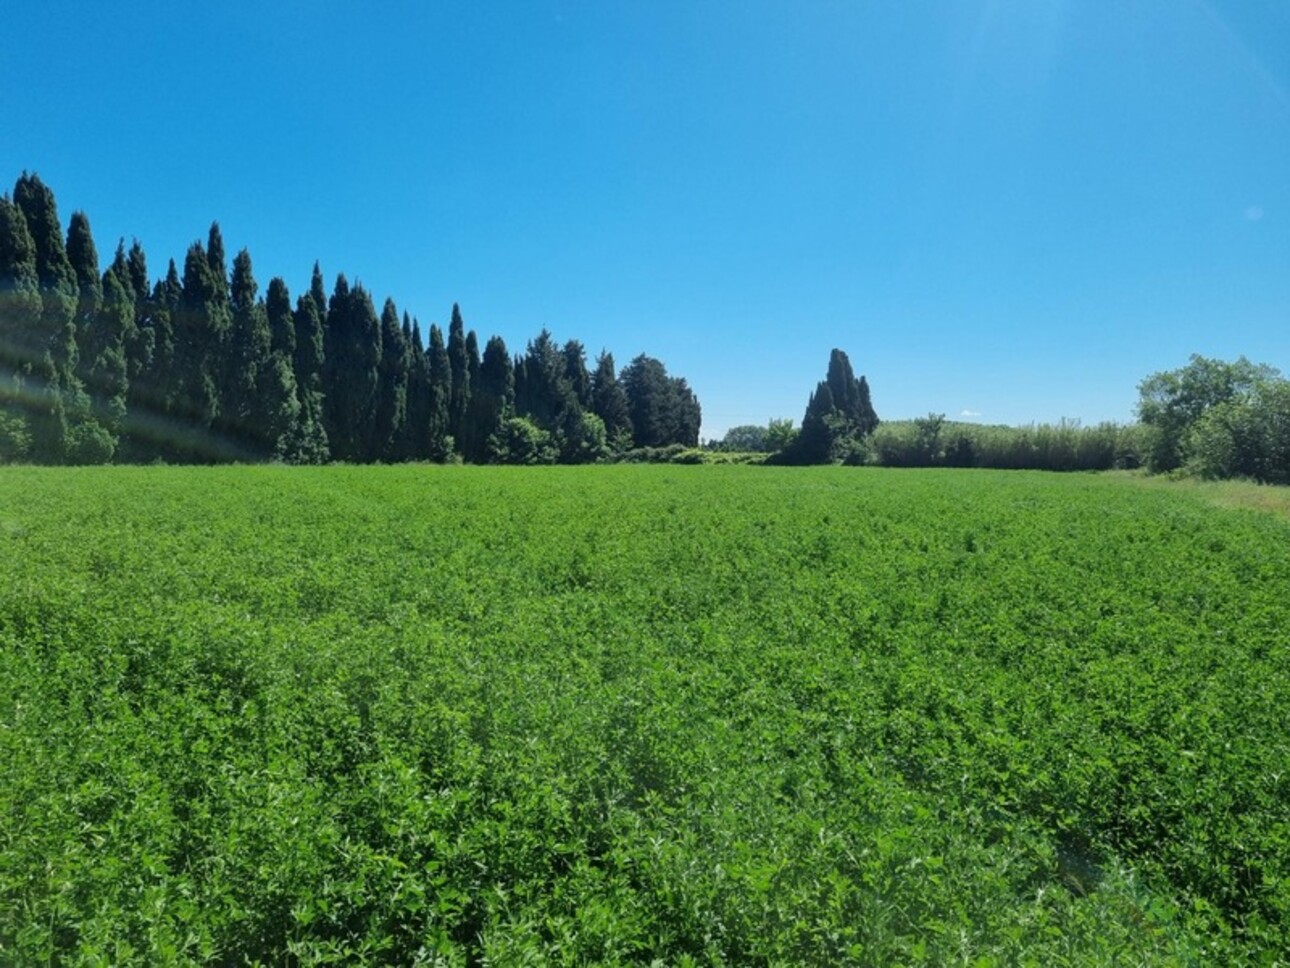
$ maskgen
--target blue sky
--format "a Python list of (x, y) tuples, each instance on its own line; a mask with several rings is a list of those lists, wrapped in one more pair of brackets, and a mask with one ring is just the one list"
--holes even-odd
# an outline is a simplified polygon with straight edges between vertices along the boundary
[(445, 323), (454, 300), (481, 337), (499, 333), (516, 352), (541, 328), (613, 352), (620, 366), (645, 351), (690, 380), (704, 407), (703, 435), (801, 412), (835, 345), (869, 378), (879, 416), (899, 419), (933, 411), (991, 422), (1130, 420), (1140, 378), (1185, 363), (1190, 353), (1249, 358), (1290, 370), (1290, 4), (1280, 0), (964, 0), (821, 3), (579, 2), (77, 2), (11, 4), (0, 49), (0, 185), (34, 170), (55, 190), (63, 219), (85, 210), (104, 261), (120, 237), (141, 239), (155, 276), (219, 219), (230, 253), (249, 247), (262, 285), (279, 274), (299, 293), (318, 259), (330, 283), (339, 270), (428, 323)]

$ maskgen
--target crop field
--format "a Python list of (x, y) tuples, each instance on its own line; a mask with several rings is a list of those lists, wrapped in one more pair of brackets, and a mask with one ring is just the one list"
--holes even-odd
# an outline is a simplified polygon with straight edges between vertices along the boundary
[(1273, 514), (1217, 507), (1188, 490), (1139, 486), (1131, 478), (975, 471), (722, 467), (465, 468), (461, 467), (0, 469), (0, 964), (965, 964), (1285, 964), (1290, 950), (1290, 522)]

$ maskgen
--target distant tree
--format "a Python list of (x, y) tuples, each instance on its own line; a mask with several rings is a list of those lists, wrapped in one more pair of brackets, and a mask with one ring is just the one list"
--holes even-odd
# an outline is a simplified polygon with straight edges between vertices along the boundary
[(558, 450), (550, 434), (525, 417), (509, 417), (504, 420), (489, 441), (490, 460), (495, 463), (506, 464), (551, 464), (557, 459)]
[(449, 326), (447, 348), (451, 379), (448, 401), (448, 432), (460, 446), (464, 422), (468, 408), (471, 389), (469, 381), (469, 367), (464, 326), (458, 305), (454, 303)]
[(393, 300), (387, 298), (380, 317), (381, 352), (374, 424), (375, 438), (373, 442), (379, 459), (390, 462), (403, 459), (404, 427), (407, 417), (407, 399), (409, 382), (408, 361), (408, 346), (404, 339), (399, 313)]
[[(79, 291), (75, 272), (68, 258), (52, 191), (34, 174), (22, 174), (15, 186), (13, 201), (23, 215), (33, 243), (41, 309), (31, 362), (27, 374), (33, 455), (40, 462), (78, 462), (96, 459), (100, 454), (79, 455), (82, 443), (93, 450), (92, 430), (82, 431), (79, 426), (88, 416), (88, 403), (77, 377), (76, 319)], [(87, 433), (91, 439), (80, 439)]]
[(261, 369), (268, 365), (272, 341), (266, 307), (258, 298), (258, 289), (249, 252), (244, 247), (234, 259), (230, 291), (231, 322), (220, 383), (221, 398), (219, 426), (226, 438), (235, 442), (240, 452), (250, 457), (264, 459), (271, 451), (271, 444), (267, 439), (266, 416), (261, 410), (258, 398)]
[(863, 457), (862, 441), (874, 432), (879, 422), (871, 402), (868, 384), (864, 377), (856, 378), (847, 355), (839, 349), (832, 349), (826, 379), (820, 382), (809, 398), (800, 429), (791, 444), (778, 454), (778, 462), (794, 464), (820, 464), (834, 461), (861, 462)]
[(405, 312), (408, 334), (408, 368), (407, 415), (404, 427), (402, 451), (404, 460), (427, 460), (430, 456), (430, 393), (428, 363), (420, 326), (416, 320), (409, 320)]
[(44, 337), (41, 325), (42, 304), (36, 267), (35, 247), (22, 212), (7, 196), (0, 196), (0, 461), (25, 460), (32, 454), (32, 414), (28, 403), (35, 395), (27, 388), (34, 380), (41, 392), (45, 392)]
[(602, 421), (605, 427), (608, 444), (612, 450), (620, 451), (630, 448), (632, 441), (631, 409), (629, 401), (616, 373), (614, 359), (611, 353), (603, 350), (597, 359), (597, 365), (591, 379), (591, 409)]
[(659, 447), (675, 444), (697, 447), (701, 418), (699, 403), (683, 378), (670, 378), (661, 361), (641, 354), (624, 368), (621, 379), (629, 404), (635, 447)]
[(104, 292), (99, 267), (99, 259), (87, 216), (81, 210), (73, 213), (68, 228), (66, 249), (69, 262), (75, 275), (78, 293), (75, 317), (75, 335), (77, 347), (77, 377), (83, 384), (87, 384), (92, 353), (88, 346), (92, 337), (91, 333), (103, 304)]
[(556, 345), (549, 331), (544, 328), (536, 338), (529, 342), (523, 361), (521, 373), (517, 373), (516, 388), (516, 411), (555, 438), (559, 436), (571, 414), (576, 415), (578, 407), (574, 392), (566, 377), (564, 352)]
[(717, 445), (717, 449), (725, 451), (738, 452), (751, 452), (764, 453), (769, 451), (767, 428), (759, 425), (739, 425), (728, 429)]
[(1280, 376), (1271, 366), (1253, 364), (1243, 356), (1233, 363), (1193, 354), (1188, 365), (1179, 369), (1152, 374), (1139, 384), (1138, 416), (1150, 432), (1147, 466), (1152, 472), (1165, 472), (1180, 468), (1187, 459), (1186, 443), (1189, 432), (1210, 408), (1249, 394), (1257, 385)]
[(505, 343), (501, 337), (495, 336), (489, 339), (485, 347), (477, 381), (472, 394), (469, 421), (472, 431), (472, 448), (463, 452), (466, 460), (481, 463), (491, 459), (489, 441), (498, 431), (503, 420), (512, 414), (514, 409), (514, 380), (512, 362)]
[(430, 324), (429, 341), (426, 353), (429, 395), (428, 416), (428, 434), (429, 450), (427, 457), (432, 460), (441, 461), (448, 459), (453, 453), (455, 443), (449, 432), (449, 405), (452, 383), (451, 365), (448, 358), (442, 331), (436, 324)]
[(381, 326), (370, 297), (360, 284), (350, 289), (345, 277), (340, 275), (330, 301), (325, 338), (324, 380), (328, 438), (334, 459), (359, 463), (375, 460), (374, 431), (375, 407), (381, 357)]
[(581, 342), (572, 338), (563, 346), (564, 366), (564, 374), (579, 408), (583, 410), (592, 409), (592, 378), (587, 368), (585, 348)]
[(465, 345), (467, 363), (466, 378), (470, 393), (466, 411), (462, 419), (458, 448), (464, 460), (475, 463), (485, 462), (487, 458), (487, 441), (494, 428), (485, 426), (490, 405), (480, 399), (481, 393), (480, 383), (482, 363), (476, 333), (472, 330), (466, 334)]
[(797, 431), (791, 419), (785, 418), (776, 419), (772, 418), (768, 424), (766, 434), (767, 449), (773, 453), (785, 451), (791, 446), (797, 435)]
[(102, 301), (100, 307), (87, 327), (87, 335), (81, 350), (88, 362), (84, 369), (95, 418), (109, 437), (114, 453), (125, 429), (128, 404), (129, 374), (127, 348), (134, 339), (135, 330), (133, 293), (118, 273), (109, 270), (101, 280)]

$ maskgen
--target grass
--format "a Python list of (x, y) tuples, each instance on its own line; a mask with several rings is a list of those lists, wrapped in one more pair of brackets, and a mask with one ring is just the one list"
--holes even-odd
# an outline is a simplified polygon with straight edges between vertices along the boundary
[(0, 962), (20, 964), (588, 964), (1270, 964), (1290, 948), (1290, 744), (1283, 723), (1290, 704), (1290, 526), (1278, 517), (1217, 509), (1190, 488), (1144, 486), (1116, 476), (827, 468), (616, 466), (592, 468), (230, 468), (2, 469), (0, 482)]
[(1166, 487), (1189, 493), (1215, 506), (1226, 509), (1248, 509), (1277, 515), (1285, 519), (1290, 519), (1290, 487), (1267, 485), (1245, 480), (1206, 481), (1195, 478), (1176, 478), (1164, 476), (1153, 476), (1126, 472), (1118, 475), (1134, 481), (1145, 487)]

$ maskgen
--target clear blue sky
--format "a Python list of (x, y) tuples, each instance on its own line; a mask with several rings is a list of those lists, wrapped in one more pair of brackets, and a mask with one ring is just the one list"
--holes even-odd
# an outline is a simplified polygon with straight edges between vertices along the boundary
[(481, 337), (499, 333), (516, 352), (542, 327), (614, 353), (620, 366), (645, 351), (690, 380), (704, 407), (703, 435), (801, 412), (835, 345), (867, 376), (881, 417), (972, 413), (985, 422), (1129, 419), (1143, 375), (1184, 364), (1190, 353), (1256, 359), (1290, 371), (1290, 4), (1283, 0), (910, 0), (834, 2), (300, 2), (220, 3), (40, 1), (7, 5), (0, 45), (0, 185), (31, 169), (54, 188), (63, 218), (84, 209), (106, 261), (120, 236), (142, 240), (155, 276), (219, 219), (230, 254), (248, 246), (262, 286), (279, 274), (299, 293), (316, 258), (331, 282), (339, 270), (419, 317), (444, 324), (454, 300)]

